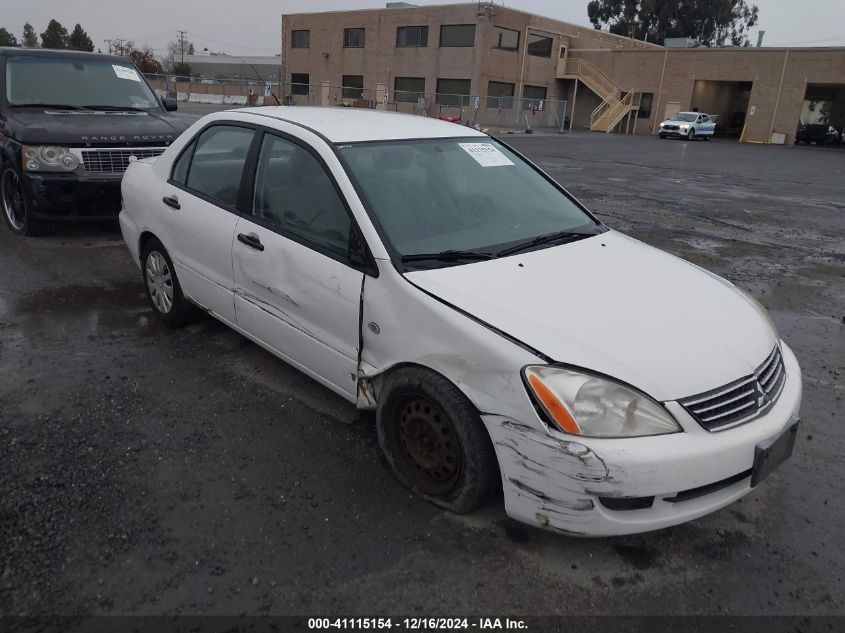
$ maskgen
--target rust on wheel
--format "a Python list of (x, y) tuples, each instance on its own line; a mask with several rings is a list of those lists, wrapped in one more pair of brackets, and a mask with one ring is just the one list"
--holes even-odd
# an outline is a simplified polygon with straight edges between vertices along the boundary
[(401, 456), (408, 476), (419, 490), (428, 494), (437, 495), (449, 492), (455, 485), (462, 469), (462, 454), (457, 438), (449, 418), (438, 405), (426, 397), (415, 395), (403, 399), (397, 408), (397, 419), (393, 427), (396, 450)]

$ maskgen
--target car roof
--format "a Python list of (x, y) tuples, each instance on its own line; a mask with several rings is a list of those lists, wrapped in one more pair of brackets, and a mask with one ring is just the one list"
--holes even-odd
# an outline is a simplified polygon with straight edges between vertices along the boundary
[(332, 143), (439, 138), (471, 137), (475, 136), (486, 138), (485, 134), (471, 127), (424, 116), (346, 107), (273, 106), (269, 107), (237, 109), (235, 112), (297, 124), (321, 135)]
[(97, 59), (105, 61), (112, 61), (124, 63), (132, 63), (128, 57), (124, 57), (99, 53), (62, 49), (52, 49), (12, 47), (0, 47), (0, 56), (31, 57), (39, 57), (89, 59)]

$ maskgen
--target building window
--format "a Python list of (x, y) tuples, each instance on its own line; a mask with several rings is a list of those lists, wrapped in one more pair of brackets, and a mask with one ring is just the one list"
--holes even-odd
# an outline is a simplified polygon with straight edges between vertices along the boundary
[(493, 81), (489, 81), (488, 86), (487, 109), (511, 109), (513, 106), (514, 91), (515, 85), (511, 83)]
[(291, 95), (309, 95), (309, 73), (291, 73)]
[(493, 26), (493, 31), (494, 39), (493, 48), (510, 51), (518, 51), (519, 45), (520, 31)]
[(363, 75), (344, 75), (342, 78), (342, 97), (345, 99), (359, 99), (363, 97)]
[(427, 47), (428, 33), (428, 26), (407, 26), (405, 27), (397, 27), (396, 42), (396, 47)]
[(424, 96), (425, 92), (425, 78), (411, 77), (396, 77), (394, 85), (394, 101), (399, 102), (411, 102), (416, 103), (420, 97)]
[(471, 83), (471, 79), (443, 79), (437, 78), (437, 88), (436, 103), (439, 105), (445, 105), (460, 106), (469, 104), (469, 99)]
[(640, 118), (647, 119), (651, 118), (654, 93), (642, 93), (640, 99), (640, 106), (635, 117)]
[(291, 48), (310, 48), (310, 30), (293, 30), (291, 34)]
[(529, 55), (548, 58), (551, 57), (552, 47), (553, 42), (551, 38), (539, 35), (529, 34), (528, 37), (527, 52)]
[(523, 90), (523, 99), (532, 100), (532, 101), (541, 100), (545, 100), (547, 93), (547, 88), (540, 86), (524, 85)]
[(467, 24), (465, 25), (442, 25), (440, 29), (440, 47), (473, 47), (475, 42), (475, 24)]
[(365, 45), (365, 28), (345, 28), (343, 38), (343, 47), (350, 48), (363, 48)]

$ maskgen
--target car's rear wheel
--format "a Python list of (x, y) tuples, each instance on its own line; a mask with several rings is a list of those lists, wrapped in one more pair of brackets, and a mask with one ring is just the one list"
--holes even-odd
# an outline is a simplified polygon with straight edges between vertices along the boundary
[(180, 286), (171, 258), (159, 240), (152, 238), (145, 243), (142, 251), (141, 260), (145, 289), (151, 307), (158, 318), (169, 325), (174, 326), (184, 325), (196, 319), (198, 315), (197, 309), (186, 300)]
[(379, 444), (393, 473), (402, 484), (418, 496), (456, 513), (468, 513), (481, 506), (499, 484), (499, 471), (492, 443), (477, 411), (460, 390), (440, 375), (422, 367), (404, 367), (386, 376), (379, 400), (376, 419)]
[(36, 236), (45, 234), (52, 229), (52, 225), (34, 218), (20, 177), (17, 171), (11, 166), (5, 166), (0, 174), (0, 202), (2, 206), (3, 216), (10, 230), (14, 233), (25, 236)]

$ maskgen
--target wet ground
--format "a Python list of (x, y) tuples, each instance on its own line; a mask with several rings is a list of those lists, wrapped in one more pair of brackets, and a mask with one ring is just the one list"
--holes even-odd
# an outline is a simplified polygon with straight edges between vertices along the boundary
[(805, 380), (804, 420), (794, 456), (748, 497), (724, 510), (689, 524), (645, 535), (599, 540), (568, 539), (508, 521), (498, 500), (473, 516), (454, 517), (410, 496), (391, 477), (381, 462), (371, 419), (222, 325), (208, 319), (176, 331), (151, 320), (138, 273), (113, 226), (73, 226), (47, 238), (22, 239), (0, 232), (0, 614), (393, 614), (444, 615), (455, 613), (566, 614), (845, 614), (844, 496), (845, 397), (845, 156), (842, 152), (596, 135), (507, 138), (561, 181), (611, 226), (715, 271), (760, 297), (802, 364)]

